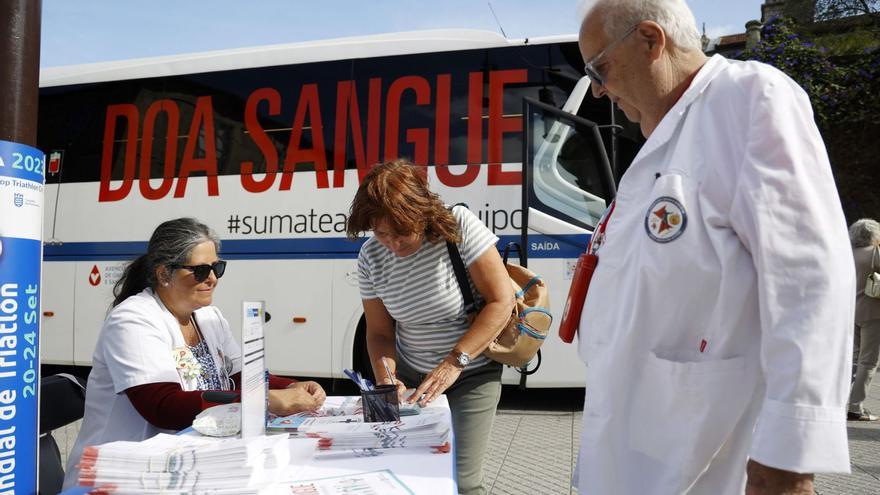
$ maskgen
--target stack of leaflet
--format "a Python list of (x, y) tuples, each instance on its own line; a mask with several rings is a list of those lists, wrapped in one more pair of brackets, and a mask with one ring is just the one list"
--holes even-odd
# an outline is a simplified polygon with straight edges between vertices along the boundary
[(304, 436), (296, 434), (318, 430), (321, 425), (338, 424), (362, 423), (363, 419), (362, 415), (348, 415), (326, 416), (302, 415), (293, 415), (289, 416), (271, 418), (267, 423), (267, 432), (272, 433), (288, 433), (294, 436)]
[(325, 403), (322, 407), (315, 411), (307, 411), (295, 414), (294, 416), (362, 416), (363, 410), (360, 396), (348, 396), (343, 398), (341, 403), (335, 404), (329, 404)]
[[(326, 404), (317, 410), (313, 411), (306, 411), (287, 416), (271, 416), (267, 422), (267, 432), (282, 433), (294, 433), (298, 431), (303, 431), (321, 424), (344, 423), (352, 423), (363, 422), (363, 412), (362, 399), (357, 396), (344, 397), (341, 403), (335, 404)], [(416, 403), (402, 403), (399, 407), (400, 416), (418, 415), (422, 408)]]
[(296, 432), (304, 432), (321, 424), (338, 423), (352, 423), (363, 422), (362, 409), (359, 397), (347, 397), (341, 404), (324, 406), (315, 411), (306, 411), (287, 416), (272, 416), (267, 422), (266, 428), (268, 433), (289, 433), (293, 436), (301, 436)]
[(288, 466), (294, 457), (294, 464), (303, 464), (314, 452), (314, 442), (293, 446), (286, 436), (263, 436), (245, 439), (209, 439), (193, 436), (179, 436), (161, 434), (142, 442), (115, 442), (85, 448), (81, 459), (79, 480), (80, 486), (111, 487), (114, 494), (139, 494), (152, 493), (175, 494), (263, 494), (272, 484), (289, 478)]
[(422, 409), (419, 415), (404, 417), (395, 422), (375, 423), (353, 422), (320, 422), (304, 423), (297, 426), (294, 436), (305, 436), (318, 439), (318, 448), (323, 449), (351, 449), (421, 447), (440, 447), (448, 442), (450, 430), (445, 411), (439, 408)]

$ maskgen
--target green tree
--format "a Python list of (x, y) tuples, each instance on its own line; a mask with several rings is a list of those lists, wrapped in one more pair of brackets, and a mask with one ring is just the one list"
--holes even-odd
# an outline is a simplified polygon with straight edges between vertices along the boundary
[(867, 15), (880, 21), (880, 0), (816, 0), (815, 12), (817, 20), (823, 20), (838, 19), (852, 16)]
[(801, 85), (810, 97), (818, 122), (821, 126), (842, 122), (880, 122), (880, 50), (870, 47), (854, 54), (835, 54), (825, 47), (819, 46), (802, 36), (793, 21), (787, 18), (773, 18), (766, 23), (762, 30), (760, 43), (752, 49), (740, 53), (738, 58), (760, 61), (777, 67)]
[(739, 53), (737, 58), (760, 61), (777, 67), (798, 83), (807, 93), (813, 106), (815, 116), (830, 156), (845, 212), (850, 221), (863, 217), (880, 218), (880, 195), (876, 190), (877, 179), (880, 175), (877, 159), (880, 153), (880, 54), (875, 32), (847, 31), (842, 36), (858, 40), (860, 35), (866, 40), (855, 43), (842, 43), (837, 39), (837, 50), (831, 50), (814, 42), (807, 31), (787, 18), (772, 18), (763, 27), (759, 44), (752, 49)]

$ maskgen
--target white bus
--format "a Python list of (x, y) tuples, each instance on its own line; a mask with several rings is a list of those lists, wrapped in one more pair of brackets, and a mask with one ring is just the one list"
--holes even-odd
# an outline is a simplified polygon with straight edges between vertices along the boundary
[[(589, 232), (613, 191), (614, 160), (605, 159), (605, 148), (618, 149), (622, 161), (633, 155), (638, 144), (601, 130), (615, 123), (611, 103), (589, 97), (574, 36), (512, 41), (493, 33), (458, 30), (405, 33), (45, 69), (41, 72), (38, 147), (47, 153), (47, 171), (41, 359), (47, 365), (89, 366), (96, 339), (112, 299), (111, 292), (126, 263), (145, 251), (150, 232), (163, 220), (189, 215), (208, 223), (223, 238), (221, 257), (231, 261), (214, 298), (235, 331), (240, 331), (240, 300), (264, 300), (271, 319), (266, 325), (267, 357), (271, 372), (282, 375), (343, 378), (342, 368), (367, 369), (363, 313), (356, 280), (356, 258), (360, 244), (345, 239), (345, 217), (359, 181), (373, 163), (404, 156), (427, 168), (430, 185), (448, 204), (466, 203), (503, 241), (526, 241), (529, 267), (544, 277), (550, 288), (554, 315), (561, 315), (575, 259), (585, 246)], [(543, 364), (528, 380), (528, 387), (582, 387), (584, 372), (574, 346), (561, 343), (554, 327), (543, 349)], [(504, 383), (520, 383), (519, 372), (507, 368)]]

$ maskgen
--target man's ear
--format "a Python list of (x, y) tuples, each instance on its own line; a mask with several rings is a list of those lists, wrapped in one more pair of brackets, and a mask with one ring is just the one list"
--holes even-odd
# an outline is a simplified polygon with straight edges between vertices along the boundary
[(666, 44), (665, 32), (661, 26), (655, 22), (651, 21), (641, 21), (636, 29), (636, 35), (640, 42), (645, 43), (648, 50), (647, 54), (652, 61), (658, 59), (664, 51)]

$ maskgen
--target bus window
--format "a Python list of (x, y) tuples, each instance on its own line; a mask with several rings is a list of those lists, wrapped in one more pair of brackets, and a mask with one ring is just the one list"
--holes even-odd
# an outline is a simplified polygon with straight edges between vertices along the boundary
[(526, 162), (528, 169), (528, 206), (580, 229), (592, 230), (615, 193), (615, 187), (610, 165), (597, 125), (593, 122), (527, 98), (526, 109), (529, 127), (527, 131)]

